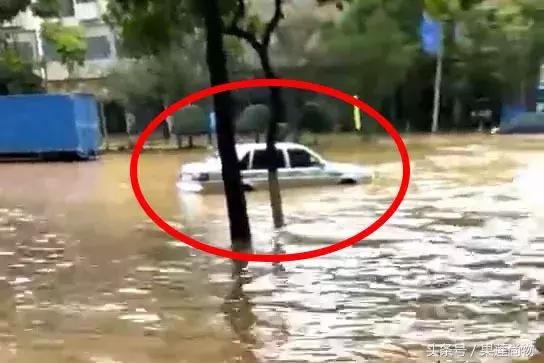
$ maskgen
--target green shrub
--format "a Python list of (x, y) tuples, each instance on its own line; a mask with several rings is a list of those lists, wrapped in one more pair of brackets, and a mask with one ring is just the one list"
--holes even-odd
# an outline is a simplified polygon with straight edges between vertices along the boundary
[(330, 114), (319, 104), (315, 102), (307, 102), (303, 107), (301, 115), (299, 121), (298, 126), (300, 130), (308, 131), (314, 133), (322, 133), (332, 131), (334, 127), (334, 122)]
[(270, 111), (267, 105), (261, 104), (256, 104), (254, 105), (250, 105), (244, 109), (238, 118), (236, 124), (236, 131), (241, 134), (265, 132), (267, 128), (270, 117)]
[(172, 134), (179, 136), (190, 136), (206, 134), (209, 132), (209, 121), (206, 114), (202, 108), (196, 105), (191, 105), (186, 107), (185, 107), (174, 114), (172, 120)]

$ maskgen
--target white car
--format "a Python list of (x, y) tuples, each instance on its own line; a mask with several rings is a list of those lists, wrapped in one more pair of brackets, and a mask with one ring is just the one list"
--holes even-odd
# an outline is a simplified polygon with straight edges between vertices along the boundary
[[(302, 145), (293, 143), (277, 143), (276, 147), (278, 154), (278, 177), (281, 187), (293, 187), (344, 184), (354, 184), (372, 181), (375, 176), (370, 169), (356, 165), (326, 161), (319, 155), (310, 149)], [(207, 159), (202, 162), (191, 163), (183, 165), (179, 173), (177, 185), (180, 190), (192, 192), (223, 192), (223, 184), (220, 159), (217, 151), (214, 156)], [(246, 191), (261, 190), (268, 190), (268, 179), (266, 149), (266, 143), (236, 144), (236, 150), (239, 159), (243, 186)]]

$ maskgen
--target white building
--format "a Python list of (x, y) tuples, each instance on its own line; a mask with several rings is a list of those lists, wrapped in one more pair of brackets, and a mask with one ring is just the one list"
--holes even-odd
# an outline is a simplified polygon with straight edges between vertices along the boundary
[[(80, 25), (85, 31), (88, 50), (84, 65), (76, 68), (74, 78), (80, 82), (77, 88), (94, 92), (102, 86), (100, 81), (106, 76), (111, 68), (119, 61), (118, 48), (114, 33), (102, 19), (107, 7), (107, 0), (59, 0), (61, 7), (62, 22), (66, 25)], [(16, 45), (20, 55), (25, 59), (36, 65), (35, 72), (48, 82), (48, 89), (55, 90), (74, 87), (73, 78), (70, 86), (65, 82), (69, 76), (66, 67), (59, 61), (59, 57), (54, 48), (44, 42), (40, 36), (40, 31), (43, 20), (32, 13), (31, 9), (27, 9), (12, 20), (0, 25), (0, 31), (12, 42)], [(338, 15), (338, 11), (333, 4), (317, 7), (315, 0), (286, 0), (284, 4), (284, 12), (287, 18), (282, 21), (282, 26), (288, 26), (291, 30), (289, 36), (303, 43), (305, 48), (311, 47), (318, 39), (314, 37), (307, 38), (309, 33), (313, 33), (313, 29), (318, 26), (316, 19), (330, 19)], [(274, 9), (272, 0), (251, 0), (251, 8), (264, 19), (268, 20)], [(272, 50), (277, 64), (293, 64), (293, 57), (297, 54), (285, 54), (286, 48), (275, 51), (273, 43)], [(259, 65), (256, 55), (245, 42), (247, 49), (247, 61), (251, 64)], [(297, 53), (306, 51), (298, 44), (293, 48), (286, 51)]]
[[(75, 78), (83, 81), (103, 78), (117, 61), (118, 57), (115, 37), (108, 25), (103, 22), (102, 17), (106, 10), (106, 0), (59, 0), (62, 4), (62, 20), (65, 25), (80, 25), (85, 31), (87, 46), (87, 51), (85, 64), (75, 70)], [(22, 12), (11, 21), (3, 24), (0, 29), (8, 39), (16, 45), (20, 55), (26, 60), (36, 63), (45, 62), (46, 67), (36, 66), (36, 72), (53, 84), (67, 79), (68, 75), (66, 67), (62, 65), (54, 48), (45, 42), (40, 36), (42, 19), (33, 15), (32, 10), (28, 9)]]

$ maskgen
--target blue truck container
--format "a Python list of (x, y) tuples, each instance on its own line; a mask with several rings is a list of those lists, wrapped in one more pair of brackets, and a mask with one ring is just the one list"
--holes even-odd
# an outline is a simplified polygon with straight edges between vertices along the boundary
[(91, 159), (97, 156), (101, 142), (100, 121), (97, 101), (91, 94), (47, 94), (13, 95), (0, 97), (0, 157), (38, 157), (42, 158), (71, 157), (79, 159)]

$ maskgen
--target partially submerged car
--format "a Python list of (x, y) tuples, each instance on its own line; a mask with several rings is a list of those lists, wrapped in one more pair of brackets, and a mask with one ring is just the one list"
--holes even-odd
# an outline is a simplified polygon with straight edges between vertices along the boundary
[[(356, 165), (326, 161), (318, 154), (305, 146), (294, 143), (276, 143), (277, 155), (278, 177), (281, 188), (288, 187), (315, 186), (342, 184), (354, 184), (373, 181), (374, 173), (368, 168)], [(197, 192), (223, 192), (223, 184), (221, 166), (221, 161), (217, 152), (213, 156), (201, 162), (189, 163), (182, 166), (179, 173), (177, 185), (182, 191)], [(265, 143), (236, 144), (236, 151), (239, 159), (243, 186), (246, 191), (263, 190), (268, 189), (268, 162)]]

